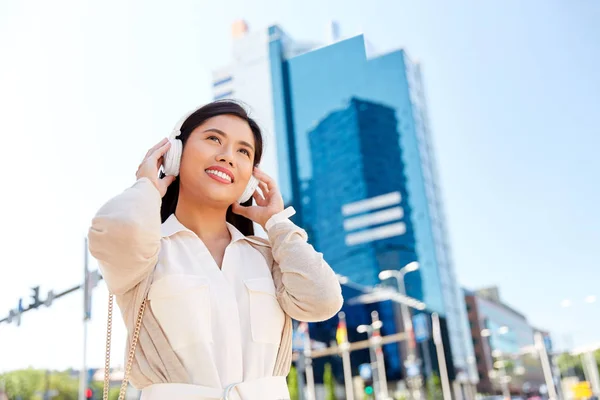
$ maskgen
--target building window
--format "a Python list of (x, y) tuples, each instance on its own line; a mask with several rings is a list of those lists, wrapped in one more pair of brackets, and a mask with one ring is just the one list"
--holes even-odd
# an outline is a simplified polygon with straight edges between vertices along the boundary
[(224, 78), (218, 81), (213, 82), (213, 87), (217, 87), (226, 83), (232, 81), (233, 78), (230, 76), (225, 78)]
[(222, 94), (215, 95), (214, 100), (218, 100), (223, 99), (230, 97), (233, 93), (233, 91), (227, 91), (229, 92), (220, 93)]

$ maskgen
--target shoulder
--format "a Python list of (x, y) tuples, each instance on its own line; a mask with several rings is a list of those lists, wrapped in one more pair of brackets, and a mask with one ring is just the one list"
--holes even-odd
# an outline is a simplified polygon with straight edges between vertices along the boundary
[(255, 236), (246, 236), (245, 239), (248, 244), (257, 251), (263, 255), (268, 264), (273, 264), (273, 257), (271, 245), (268, 240), (261, 237)]

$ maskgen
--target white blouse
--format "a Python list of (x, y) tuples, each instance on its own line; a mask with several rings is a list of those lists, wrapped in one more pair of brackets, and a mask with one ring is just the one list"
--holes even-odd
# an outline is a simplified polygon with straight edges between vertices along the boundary
[(149, 305), (173, 348), (187, 370), (192, 384), (214, 387), (223, 387), (234, 382), (248, 381), (272, 375), (285, 321), (285, 315), (277, 300), (274, 282), (264, 257), (248, 243), (253, 238), (247, 238), (231, 224), (227, 223), (232, 239), (226, 248), (221, 270), (207, 248), (195, 233), (183, 226), (173, 213), (161, 226), (161, 248), (151, 287), (148, 295)]
[[(271, 217), (265, 225), (268, 241), (258, 237), (244, 237), (233, 225), (228, 225), (232, 239), (225, 251), (222, 268), (218, 268), (204, 243), (173, 216), (161, 224), (160, 209), (162, 200), (158, 191), (149, 179), (141, 178), (133, 185), (104, 204), (94, 217), (88, 235), (91, 254), (99, 261), (99, 266), (110, 292), (114, 294), (130, 336), (134, 330), (138, 311), (143, 299), (148, 296), (148, 308), (141, 329), (131, 374), (131, 383), (138, 388), (174, 383), (191, 384), (187, 386), (223, 389), (232, 384), (243, 382), (246, 386), (261, 385), (265, 378), (283, 376), (291, 363), (291, 318), (301, 321), (322, 321), (330, 318), (341, 309), (343, 301), (340, 284), (334, 272), (319, 253), (307, 241), (307, 233), (288, 219), (294, 210), (289, 208)], [(263, 252), (269, 250), (271, 258)]]

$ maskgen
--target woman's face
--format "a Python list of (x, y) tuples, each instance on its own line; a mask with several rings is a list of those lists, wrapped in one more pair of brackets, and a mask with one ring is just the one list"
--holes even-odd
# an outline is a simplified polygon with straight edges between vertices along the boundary
[(244, 191), (253, 171), (255, 148), (254, 136), (248, 123), (242, 119), (231, 115), (220, 115), (209, 119), (192, 131), (184, 147), (180, 168), (180, 183), (183, 190), (192, 196), (210, 200), (229, 206), (237, 200)]

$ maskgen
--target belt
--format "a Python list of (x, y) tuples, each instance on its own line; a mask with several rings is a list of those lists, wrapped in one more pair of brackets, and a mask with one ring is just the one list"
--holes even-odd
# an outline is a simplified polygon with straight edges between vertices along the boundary
[(165, 383), (149, 385), (142, 390), (141, 400), (159, 400), (175, 398), (179, 400), (289, 400), (290, 397), (285, 376), (272, 376), (244, 382), (230, 384), (223, 389), (213, 388), (199, 385), (172, 383)]

